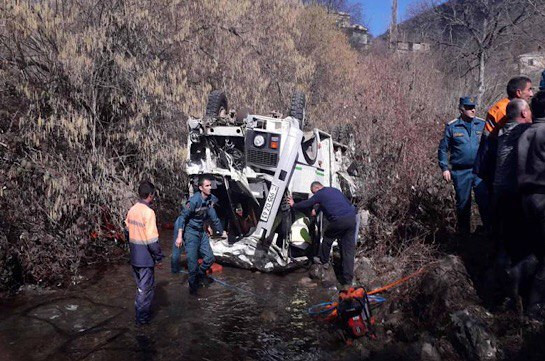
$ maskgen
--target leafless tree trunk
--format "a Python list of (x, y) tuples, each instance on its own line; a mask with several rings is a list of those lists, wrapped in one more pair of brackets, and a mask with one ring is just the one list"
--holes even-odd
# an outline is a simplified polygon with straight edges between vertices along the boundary
[(479, 72), (478, 89), (477, 100), (478, 104), (482, 104), (482, 100), (485, 92), (485, 76), (486, 62), (485, 53), (483, 50), (479, 56)]
[(426, 0), (422, 2), (430, 11), (429, 21), (436, 23), (431, 28), (429, 39), (440, 47), (453, 50), (456, 61), (466, 63), (465, 70), (461, 75), (466, 76), (475, 74), (474, 83), (479, 103), (482, 102), (486, 89), (486, 83), (488, 75), (488, 64), (491, 57), (499, 48), (504, 47), (512, 40), (514, 31), (528, 19), (532, 12), (532, 6), (538, 6), (544, 0), (512, 0), (508, 1), (490, 0), (467, 0), (449, 1), (445, 3), (441, 3), (436, 0)]

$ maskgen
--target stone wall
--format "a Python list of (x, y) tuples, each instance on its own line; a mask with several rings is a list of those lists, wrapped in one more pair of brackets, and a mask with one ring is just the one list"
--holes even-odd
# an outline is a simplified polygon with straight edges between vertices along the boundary
[(396, 42), (392, 42), (391, 41), (390, 46), (395, 49), (396, 52), (426, 52), (430, 51), (430, 45), (429, 43), (419, 42), (412, 42), (398, 41)]
[(358, 24), (351, 24), (351, 18), (349, 14), (341, 12), (335, 12), (331, 14), (334, 20), (336, 25), (346, 34), (349, 39), (350, 44), (355, 48), (359, 50), (367, 49), (369, 45), (369, 37), (368, 30), (365, 26)]
[(545, 69), (545, 52), (533, 52), (527, 53), (518, 56), (517, 61), (518, 70), (520, 74), (530, 77), (536, 88), (540, 82), (541, 74)]

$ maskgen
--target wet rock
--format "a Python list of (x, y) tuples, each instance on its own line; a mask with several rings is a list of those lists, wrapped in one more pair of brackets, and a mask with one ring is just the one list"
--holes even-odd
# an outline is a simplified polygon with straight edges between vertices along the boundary
[(387, 329), (392, 330), (398, 327), (403, 321), (403, 317), (401, 312), (397, 311), (393, 311), (393, 312), (387, 315), (384, 321), (384, 327)]
[(368, 288), (372, 285), (374, 286), (376, 281), (377, 275), (370, 259), (365, 257), (361, 257), (356, 260), (356, 266), (354, 272), (356, 280), (361, 284)]
[(337, 279), (335, 273), (333, 265), (326, 265), (326, 266), (318, 264), (314, 264), (310, 267), (309, 274), (310, 279), (317, 280), (321, 281), (322, 286), (326, 288), (332, 287), (337, 284)]
[(29, 315), (41, 320), (48, 321), (56, 327), (68, 333), (76, 333), (84, 331), (94, 327), (119, 313), (121, 311), (115, 307), (111, 307), (99, 304), (95, 304), (88, 300), (76, 298), (55, 300), (38, 307), (32, 310)]
[(497, 342), (494, 336), (489, 333), (486, 325), (478, 315), (466, 309), (451, 314), (451, 328), (449, 333), (451, 337), (454, 347), (466, 358), (472, 360), (497, 360)]
[(318, 264), (312, 264), (309, 271), (309, 277), (312, 279), (316, 280), (320, 280), (323, 278), (323, 274), (322, 265)]
[(302, 277), (298, 282), (299, 285), (305, 287), (312, 287), (316, 285), (310, 277)]
[(45, 287), (37, 285), (28, 284), (26, 285), (22, 285), (22, 286), (18, 288), (17, 293), (23, 293), (29, 295), (46, 295), (54, 293), (55, 291), (48, 287)]
[(425, 361), (441, 361), (441, 357), (438, 351), (431, 343), (425, 342), (422, 345), (420, 355), (420, 360)]
[(322, 286), (326, 288), (331, 287), (337, 284), (337, 278), (334, 270), (331, 266), (323, 270), (322, 285)]
[(372, 361), (416, 361), (420, 359), (419, 349), (413, 345), (400, 342), (391, 342), (386, 345), (380, 345), (378, 349), (373, 352)]
[[(459, 355), (463, 355), (464, 359), (477, 360), (495, 360), (497, 356), (496, 340), (488, 331), (488, 323), (491, 316), (486, 310), (479, 305), (479, 299), (466, 269), (460, 258), (455, 256), (449, 256), (442, 259), (432, 268), (422, 275), (420, 286), (420, 293), (417, 299), (415, 313), (419, 316), (420, 320), (426, 322), (436, 330), (446, 334)], [(441, 351), (442, 346), (438, 345), (439, 351), (443, 355), (451, 354), (450, 350)]]
[(94, 350), (99, 347), (107, 344), (117, 336), (123, 332), (120, 330), (98, 330), (94, 332), (87, 333), (70, 341), (65, 347), (65, 351), (70, 354), (71, 358), (81, 358)]

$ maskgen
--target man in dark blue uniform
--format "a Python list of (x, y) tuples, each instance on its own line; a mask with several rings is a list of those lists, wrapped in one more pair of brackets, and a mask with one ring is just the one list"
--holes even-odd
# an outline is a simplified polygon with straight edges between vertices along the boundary
[[(211, 267), (215, 260), (205, 228), (205, 221), (210, 219), (216, 232), (222, 234), (223, 228), (214, 208), (214, 204), (218, 201), (217, 197), (211, 194), (211, 180), (203, 176), (198, 183), (200, 191), (195, 193), (187, 202), (176, 222), (176, 226), (178, 233), (175, 243), (175, 247), (181, 247), (183, 242), (185, 243), (189, 273), (189, 288), (191, 294), (196, 294), (199, 282), (211, 283), (212, 279), (206, 276), (206, 271)], [(202, 258), (202, 265), (198, 264), (199, 254)]]
[(337, 238), (341, 254), (342, 273), (338, 279), (343, 288), (352, 284), (354, 272), (355, 246), (355, 235), (357, 231), (356, 209), (343, 194), (342, 192), (335, 188), (329, 187), (325, 187), (319, 182), (316, 181), (311, 184), (311, 191), (314, 195), (307, 200), (301, 202), (295, 203), (291, 197), (289, 199), (290, 206), (299, 211), (303, 211), (311, 208), (316, 205), (319, 205), (319, 210), (323, 212), (329, 223), (327, 227), (324, 231), (324, 238), (320, 250), (320, 260), (323, 265), (328, 264), (332, 245)]
[[(456, 194), (456, 207), (459, 233), (468, 234), (470, 230), (471, 198), (471, 192), (473, 188), (483, 224), (486, 230), (488, 226), (488, 191), (481, 179), (472, 171), (479, 146), (481, 136), (485, 125), (485, 120), (475, 117), (475, 102), (473, 97), (461, 97), (459, 103), (460, 117), (451, 121), (446, 124), (444, 134), (439, 145), (438, 154), (439, 165), (442, 171), (443, 178), (448, 182), (452, 180)], [(450, 162), (448, 155), (450, 151)]]

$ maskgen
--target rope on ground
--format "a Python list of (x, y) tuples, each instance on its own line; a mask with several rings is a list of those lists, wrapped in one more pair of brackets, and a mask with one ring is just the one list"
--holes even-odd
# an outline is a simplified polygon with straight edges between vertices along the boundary
[(406, 282), (411, 279), (427, 271), (427, 267), (422, 267), (422, 268), (415, 272), (409, 275), (391, 283), (384, 286), (368, 292), (368, 295), (372, 295), (386, 291), (401, 284)]
[[(376, 295), (378, 293), (384, 292), (390, 289), (408, 281), (413, 278), (427, 271), (427, 267), (422, 267), (422, 268), (411, 274), (407, 276), (388, 284), (384, 286), (373, 290), (367, 293), (367, 298), (368, 296), (370, 306), (375, 306), (386, 301), (386, 298), (381, 297)], [(338, 306), (338, 302), (325, 302), (312, 306), (308, 309), (308, 313), (313, 317), (325, 317), (325, 319), (332, 317)]]

